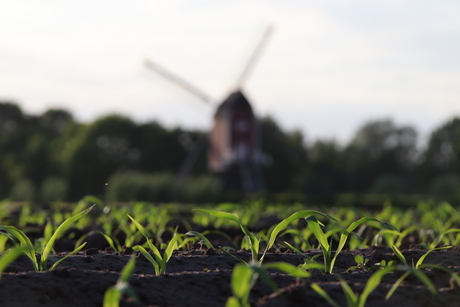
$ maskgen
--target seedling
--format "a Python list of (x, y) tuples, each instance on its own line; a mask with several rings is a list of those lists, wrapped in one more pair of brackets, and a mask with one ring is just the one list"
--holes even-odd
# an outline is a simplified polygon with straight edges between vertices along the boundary
[(147, 243), (155, 258), (155, 259), (151, 256), (145, 248), (139, 245), (132, 248), (135, 250), (139, 250), (149, 261), (153, 265), (156, 275), (158, 275), (166, 273), (166, 263), (170, 260), (172, 253), (178, 246), (178, 239), (184, 236), (181, 234), (175, 234), (174, 236), (168, 244), (165, 250), (163, 256), (158, 249), (151, 241), (147, 235), (144, 227), (138, 223), (135, 219), (128, 215), (128, 216), (136, 226), (139, 231), (140, 231), (147, 241)]
[(249, 295), (252, 288), (259, 277), (274, 291), (277, 292), (278, 288), (268, 274), (267, 269), (276, 269), (298, 278), (306, 278), (311, 276), (310, 273), (292, 265), (284, 262), (277, 262), (266, 264), (262, 264), (258, 262), (250, 262), (248, 265), (240, 264), (235, 267), (232, 273), (231, 285), (233, 296), (227, 300), (226, 307), (250, 307), (249, 299)]
[(387, 222), (378, 220), (374, 218), (368, 217), (361, 218), (360, 220), (354, 222), (342, 233), (340, 237), (338, 246), (333, 257), (332, 256), (332, 244), (328, 242), (327, 236), (323, 231), (319, 225), (323, 225), (318, 221), (314, 215), (305, 218), (315, 237), (316, 237), (320, 244), (321, 249), (323, 253), (325, 270), (328, 273), (332, 273), (336, 259), (344, 247), (347, 240), (351, 232), (355, 230), (358, 226), (366, 222), (373, 221), (381, 223), (385, 227), (398, 231), (399, 230)]
[(136, 264), (135, 259), (136, 259), (135, 255), (131, 255), (130, 259), (127, 263), (122, 270), (115, 286), (112, 286), (107, 289), (104, 295), (103, 307), (118, 307), (120, 300), (124, 294), (126, 294), (131, 297), (137, 302), (139, 302), (137, 295), (134, 290), (129, 284), (128, 282), (132, 275)]
[[(0, 231), (5, 232), (7, 236), (18, 241), (19, 241), (19, 245), (25, 248), (24, 252), (27, 256), (32, 261), (35, 271), (42, 271), (46, 270), (50, 252), (52, 251), (55, 241), (64, 234), (65, 230), (73, 223), (88, 213), (94, 206), (94, 205), (89, 208), (65, 220), (55, 231), (45, 246), (42, 254), (40, 260), (38, 260), (36, 255), (35, 250), (29, 238), (20, 230), (12, 226), (6, 226), (0, 225)], [(70, 256), (74, 254), (83, 248), (86, 244), (85, 242), (73, 251), (64, 257), (62, 258), (49, 269), (52, 270), (61, 262)]]
[[(248, 230), (238, 217), (230, 213), (212, 210), (196, 209), (199, 211), (204, 212), (209, 214), (223, 219), (227, 219), (238, 223), (244, 234), (248, 237), (249, 243), (250, 248), (252, 256), (252, 261), (257, 261), (262, 263), (265, 256), (267, 252), (274, 244), (277, 237), (279, 233), (285, 229), (289, 224), (295, 220), (306, 217), (311, 216), (315, 214), (327, 217), (332, 220), (337, 221), (334, 217), (317, 211), (311, 210), (300, 211), (296, 212), (276, 225), (271, 232), (265, 249), (262, 255), (259, 260), (259, 253), (260, 239), (257, 239), (255, 235)], [(244, 262), (244, 261), (238, 258), (239, 262)], [(225, 250), (221, 248), (221, 249), (228, 254)], [(230, 256), (235, 257), (229, 254)]]
[(346, 270), (348, 271), (352, 271), (356, 269), (361, 269), (366, 270), (368, 269), (367, 264), (369, 260), (370, 259), (365, 259), (363, 255), (357, 255), (354, 258), (355, 263), (356, 261), (356, 265), (351, 267)]
[(2, 274), (7, 267), (8, 267), (10, 263), (14, 262), (20, 255), (24, 253), (25, 249), (24, 247), (16, 247), (11, 249), (5, 253), (0, 257), (0, 279), (2, 275)]
[[(382, 278), (388, 273), (395, 270), (394, 266), (386, 269), (376, 271), (368, 280), (361, 294), (359, 295), (355, 294), (349, 285), (337, 274), (337, 277), (345, 294), (347, 302), (347, 307), (364, 307), (367, 299), (370, 294), (377, 288), (380, 283)], [(312, 283), (311, 286), (313, 290), (321, 296), (334, 307), (340, 307), (317, 283)]]
[[(419, 258), (415, 265), (412, 262), (412, 268), (415, 269), (420, 269), (426, 257), (432, 252), (437, 250), (448, 249), (452, 247), (453, 246), (447, 246), (445, 247), (433, 248), (429, 250)], [(410, 268), (411, 267), (408, 263), (405, 257), (397, 247), (393, 245), (391, 247), (395, 254), (406, 266)]]

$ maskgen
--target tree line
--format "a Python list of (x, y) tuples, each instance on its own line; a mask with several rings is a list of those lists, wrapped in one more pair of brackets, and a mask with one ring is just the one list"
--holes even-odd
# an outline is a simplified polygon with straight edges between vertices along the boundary
[[(128, 117), (114, 114), (101, 117), (90, 123), (77, 122), (69, 111), (61, 109), (50, 109), (39, 115), (26, 114), (16, 102), (0, 101), (0, 199), (8, 198), (20, 200), (76, 200), (87, 194), (103, 196), (107, 193), (107, 184), (120, 182), (120, 175), (130, 174), (130, 182), (154, 180), (150, 175), (156, 174), (158, 182), (172, 182), (184, 160), (205, 132), (178, 128), (167, 128), (155, 121), (137, 123)], [(413, 126), (400, 125), (387, 118), (365, 122), (346, 145), (333, 140), (318, 140), (309, 144), (299, 130), (284, 131), (271, 116), (260, 119), (263, 152), (272, 162), (263, 169), (267, 194), (305, 195), (318, 198), (347, 193), (396, 195), (403, 194), (417, 194), (441, 196), (451, 200), (460, 199), (460, 118), (449, 119), (433, 131), (424, 147), (419, 145), (419, 134)], [(202, 178), (207, 175), (205, 154), (201, 154), (192, 171), (192, 178)], [(208, 177), (202, 184), (213, 187)], [(124, 188), (122, 184), (115, 187), (122, 193)]]

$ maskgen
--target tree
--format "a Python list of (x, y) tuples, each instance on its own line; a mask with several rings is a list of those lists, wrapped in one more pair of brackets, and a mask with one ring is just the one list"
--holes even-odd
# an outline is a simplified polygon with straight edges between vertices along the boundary
[(360, 192), (367, 192), (376, 180), (383, 176), (392, 175), (401, 178), (406, 184), (408, 189), (411, 184), (411, 175), (416, 165), (418, 153), (417, 146), (417, 138), (418, 134), (414, 128), (410, 126), (398, 126), (390, 119), (385, 119), (368, 122), (359, 129), (351, 142), (345, 150), (345, 160), (347, 164), (347, 170), (348, 176), (347, 181), (349, 190)]
[(422, 161), (418, 171), (418, 185), (420, 189), (426, 189), (428, 184), (433, 178), (449, 174), (460, 174), (460, 118), (453, 118), (434, 130), (430, 136), (427, 147), (422, 156)]
[(320, 196), (333, 195), (343, 191), (344, 187), (344, 165), (342, 149), (340, 147), (334, 140), (323, 141), (318, 139), (308, 150), (308, 155), (309, 159), (308, 166), (308, 171), (306, 172), (304, 186), (303, 190), (309, 195), (322, 195)]
[(302, 133), (298, 131), (284, 132), (271, 117), (265, 117), (260, 121), (261, 128), (262, 150), (267, 156), (271, 157), (272, 162), (270, 166), (266, 167), (264, 173), (265, 184), (268, 191), (277, 193), (282, 192), (287, 192), (298, 189), (301, 184), (302, 175), (307, 166), (307, 151), (305, 147)]
[(99, 195), (104, 192), (105, 185), (110, 175), (116, 171), (125, 168), (129, 169), (137, 164), (140, 156), (135, 152), (138, 150), (135, 145), (137, 137), (136, 132), (136, 124), (130, 119), (120, 115), (109, 115), (98, 119), (88, 126), (79, 125), (71, 127), (61, 139), (59, 144), (62, 148), (61, 159), (69, 183), (71, 199), (78, 199), (87, 194), (94, 194)]

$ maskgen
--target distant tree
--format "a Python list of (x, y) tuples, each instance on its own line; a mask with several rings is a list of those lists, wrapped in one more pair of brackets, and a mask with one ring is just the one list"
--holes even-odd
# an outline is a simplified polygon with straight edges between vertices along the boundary
[(308, 166), (308, 170), (305, 175), (303, 191), (310, 195), (332, 195), (343, 191), (344, 187), (344, 179), (345, 175), (344, 170), (344, 165), (342, 149), (334, 140), (317, 140), (308, 150), (308, 155), (309, 159)]
[(418, 152), (417, 147), (417, 138), (418, 134), (414, 128), (410, 126), (397, 126), (391, 119), (385, 119), (368, 122), (360, 128), (344, 152), (348, 175), (347, 181), (349, 190), (360, 192), (367, 192), (379, 177), (391, 175), (399, 177), (402, 181), (406, 183), (406, 190), (411, 185), (411, 173), (416, 165)]
[(21, 109), (16, 103), (9, 101), (0, 101), (0, 186), (0, 198), (8, 197), (11, 189), (14, 183), (15, 182), (25, 177), (24, 173), (25, 171), (22, 154), (28, 135), (24, 129), (27, 123), (27, 119)]
[(261, 121), (261, 129), (262, 149), (265, 154), (270, 157), (272, 161), (271, 165), (265, 168), (264, 175), (265, 183), (266, 187), (269, 192), (289, 192), (293, 190), (298, 190), (301, 185), (302, 176), (307, 166), (307, 151), (304, 142), (302, 133), (298, 131), (285, 132), (279, 126), (272, 117), (264, 117)]
[(453, 118), (434, 130), (429, 138), (428, 145), (422, 156), (422, 160), (418, 172), (419, 188), (426, 191), (427, 184), (433, 180), (436, 177), (448, 174), (460, 174), (460, 118)]
[(109, 115), (98, 119), (90, 125), (84, 126), (74, 126), (68, 130), (64, 140), (60, 139), (62, 148), (61, 159), (69, 185), (70, 198), (75, 200), (80, 198), (87, 194), (95, 194), (99, 195), (104, 192), (105, 185), (110, 175), (116, 171), (124, 168), (128, 168), (138, 163), (139, 155), (135, 154), (137, 148), (135, 147), (136, 139), (136, 124), (129, 118), (119, 115)]

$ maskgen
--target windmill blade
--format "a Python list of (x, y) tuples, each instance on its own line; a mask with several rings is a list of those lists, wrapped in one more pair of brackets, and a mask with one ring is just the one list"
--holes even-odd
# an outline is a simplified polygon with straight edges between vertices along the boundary
[(264, 34), (256, 47), (256, 48), (245, 67), (245, 68), (240, 76), (237, 85), (240, 89), (252, 71), (254, 67), (256, 62), (259, 58), (264, 49), (268, 42), (274, 30), (275, 29), (271, 26), (270, 26), (265, 30)]
[(157, 64), (149, 60), (145, 60), (144, 65), (148, 68), (154, 71), (163, 77), (187, 91), (197, 97), (202, 101), (209, 104), (213, 103), (212, 99), (202, 91), (197, 88), (190, 83), (174, 74)]

